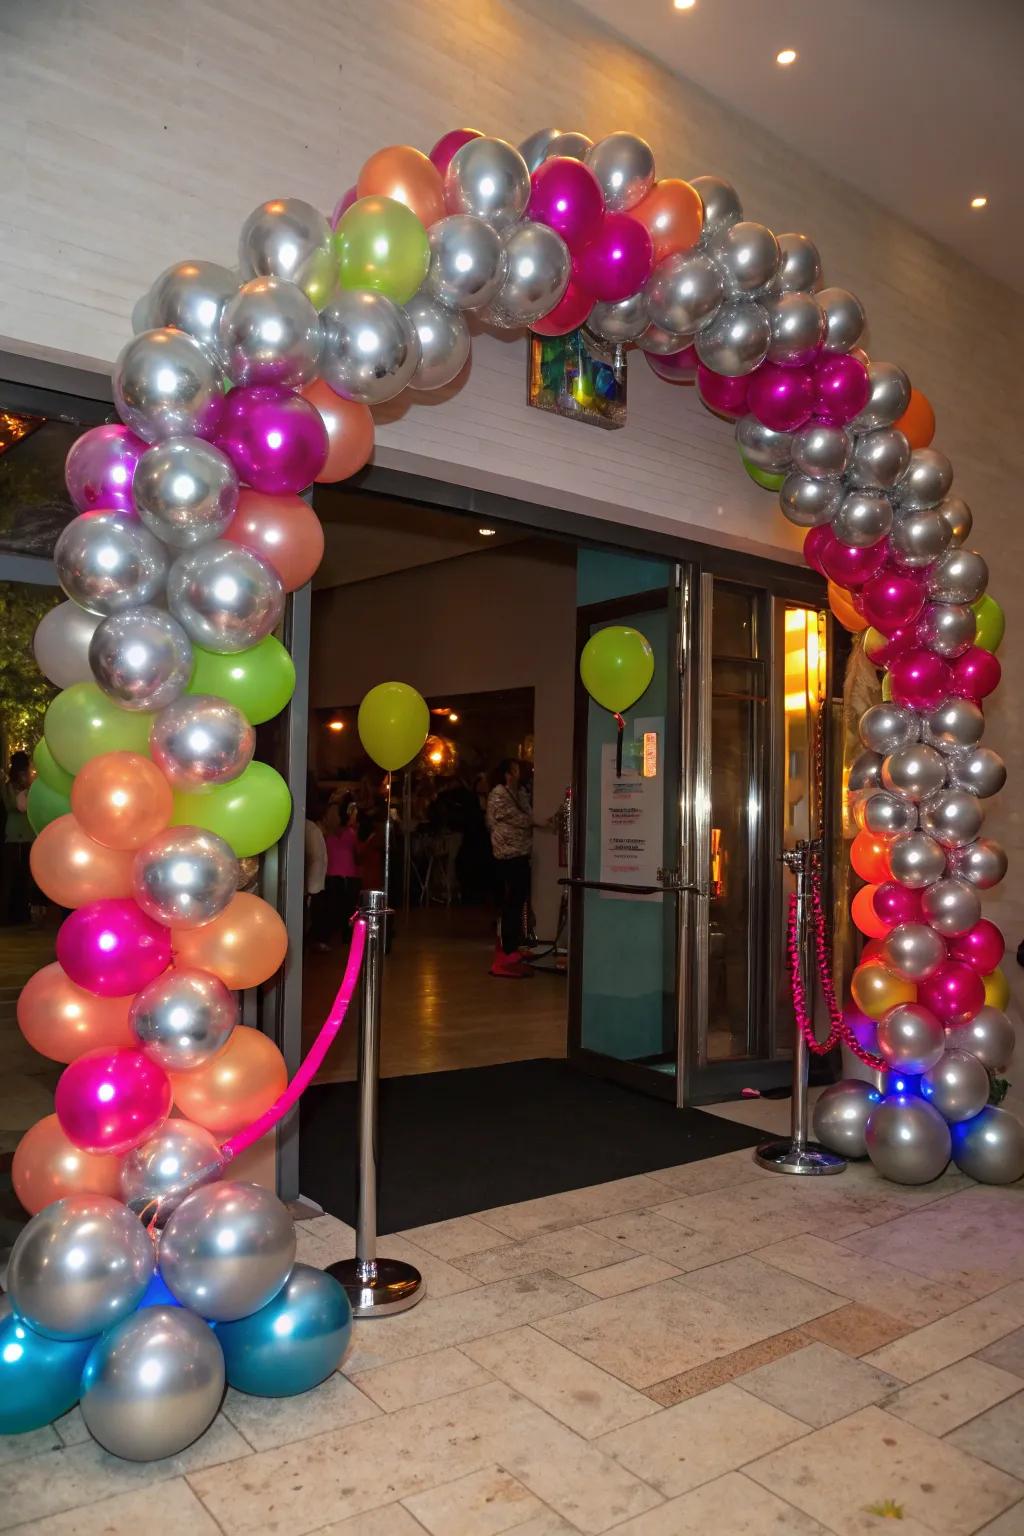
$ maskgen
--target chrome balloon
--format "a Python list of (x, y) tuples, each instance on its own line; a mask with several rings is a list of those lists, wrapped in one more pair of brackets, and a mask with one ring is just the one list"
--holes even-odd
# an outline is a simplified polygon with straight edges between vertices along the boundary
[[(946, 958), (947, 952), (945, 941), (933, 927), (925, 924), (909, 923), (898, 925), (890, 931), (883, 943), (881, 953), (884, 963), (899, 976), (908, 981), (920, 981), (934, 975)], [(936, 1019), (937, 1031), (936, 1042), (940, 1050), (944, 1045), (943, 1029)], [(892, 1063), (904, 1066), (908, 1070), (923, 1071), (923, 1067), (911, 1069), (907, 1063)], [(881, 1025), (878, 1034), (881, 1040)]]
[(921, 1094), (948, 1122), (957, 1122), (970, 1119), (977, 1115), (987, 1103), (990, 1091), (990, 1078), (987, 1070), (978, 1058), (963, 1050), (947, 1048), (936, 1065), (921, 1076)]
[(929, 886), (922, 894), (922, 912), (927, 922), (941, 934), (950, 938), (965, 934), (977, 923), (981, 915), (981, 902), (976, 890), (959, 878), (944, 878)]
[(448, 166), (444, 186), (446, 207), (449, 214), (471, 214), (483, 219), (501, 234), (508, 232), (524, 215), (530, 194), (530, 172), (520, 152), (503, 139), (480, 137), (468, 142), (458, 149)]
[(169, 266), (156, 280), (140, 305), (137, 323), (133, 312), (133, 329), (136, 333), (157, 328), (172, 328), (186, 333), (211, 352), (215, 352), (221, 314), (238, 287), (238, 275), (226, 267), (204, 260), (186, 260)]
[(859, 342), (866, 323), (866, 317), (860, 301), (850, 292), (838, 287), (829, 287), (820, 290), (815, 297), (825, 313), (826, 321), (825, 352), (842, 353), (848, 352)]
[(936, 510), (951, 529), (951, 545), (962, 546), (970, 535), (973, 525), (973, 516), (970, 508), (960, 495), (950, 494), (943, 498)]
[(650, 327), (645, 296), (643, 290), (619, 302), (595, 302), (586, 322), (586, 329), (605, 342), (621, 344), (645, 340)]
[(92, 682), (92, 672), (89, 660), (89, 646), (101, 615), (86, 610), (74, 602), (66, 601), (47, 611), (36, 627), (33, 637), (33, 650), (37, 666), (44, 676), (62, 690), (78, 682)]
[(166, 327), (147, 330), (129, 341), (119, 355), (113, 370), (113, 400), (124, 423), (140, 438), (150, 443), (169, 437), (195, 435), (206, 438), (214, 437), (223, 412), (222, 374), (218, 363), (207, 349), (185, 332)]
[(699, 195), (703, 208), (702, 242), (711, 242), (743, 217), (742, 205), (735, 189), (731, 184), (715, 176), (701, 176), (691, 179), (690, 183)]
[(209, 695), (186, 695), (160, 712), (153, 724), (150, 735), (150, 751), (154, 761), (175, 789), (188, 790), (229, 782), (239, 776), (251, 761), (255, 746), (255, 730), (242, 713), (225, 699)]
[(524, 159), (531, 174), (535, 171), (545, 158), (550, 145), (560, 136), (561, 131), (556, 128), (542, 128), (529, 135), (517, 148)]
[(979, 746), (969, 753), (955, 760), (951, 765), (950, 778), (951, 787), (968, 791), (980, 798), (987, 798), (997, 793), (1004, 787), (1007, 775), (1006, 765), (1000, 755), (990, 748)]
[(961, 847), (974, 840), (980, 832), (984, 817), (984, 812), (976, 797), (965, 791), (946, 788), (922, 803), (920, 813), (921, 827), (945, 847)]
[[(832, 524), (834, 536), (845, 544), (855, 547), (870, 547), (880, 542), (889, 533), (893, 523), (892, 507), (887, 497), (879, 490), (850, 489), (843, 496)], [(824, 483), (816, 480), (815, 485)]]
[(454, 381), (465, 364), (470, 354), (470, 335), (466, 321), (460, 313), (445, 306), (425, 291), (421, 291), (406, 304), (405, 309), (417, 333), (420, 351), (420, 360), (409, 386), (413, 390), (428, 391), (438, 389)]
[(958, 878), (981, 890), (991, 889), (1002, 881), (1007, 871), (1008, 861), (1004, 848), (993, 839), (980, 839), (964, 847), (950, 851), (950, 862), (952, 870)]
[(950, 699), (925, 718), (923, 729), (924, 739), (946, 753), (955, 756), (973, 749), (979, 742), (984, 730), (984, 715), (979, 705), (968, 699)]
[(912, 802), (897, 795), (880, 791), (865, 797), (858, 802), (855, 813), (858, 824), (873, 835), (896, 835), (914, 830), (917, 826), (917, 810)]
[(911, 889), (923, 889), (940, 880), (946, 869), (946, 859), (944, 849), (940, 843), (924, 831), (916, 831), (897, 838), (889, 849), (889, 861), (893, 880)]
[[(774, 235), (765, 225), (751, 221), (740, 221), (721, 232), (709, 246), (709, 253), (723, 272), (727, 293), (730, 297), (749, 296), (760, 292), (773, 280), (780, 263), (780, 251)], [(815, 328), (823, 332), (824, 319), (814, 300), (809, 300), (819, 317), (815, 322)]]
[(868, 708), (861, 717), (859, 724), (859, 733), (864, 746), (883, 755), (889, 754), (918, 740), (920, 729), (919, 718), (914, 711), (904, 706), (891, 703), (881, 703)]
[(976, 616), (968, 605), (960, 603), (930, 603), (925, 606), (918, 624), (918, 634), (921, 644), (947, 659), (953, 659), (962, 654), (974, 641), (976, 629)]
[(135, 519), (121, 513), (92, 512), (80, 514), (65, 526), (56, 543), (54, 557), (58, 580), (66, 595), (81, 607), (99, 615), (107, 615), (150, 603), (162, 593), (168, 570), (167, 555), (161, 543)]
[[(893, 1070), (915, 1075), (927, 1071), (938, 1063), (946, 1049), (945, 1032), (942, 1024), (930, 1010), (917, 1003), (899, 1004), (888, 1010), (878, 1022), (876, 1037), (879, 1053)], [(930, 934), (942, 944), (933, 930), (923, 929)]]
[[(238, 1006), (234, 995), (218, 977), (198, 969), (172, 966), (140, 991), (129, 1006), (129, 1024), (141, 1049), (168, 1072), (186, 1071), (202, 1065), (213, 1057), (227, 1042), (238, 1020)], [(176, 1121), (167, 1121), (161, 1131), (175, 1127)], [(148, 1163), (148, 1158), (138, 1158), (137, 1162)]]
[(873, 1164), (882, 1176), (897, 1183), (918, 1184), (930, 1182), (940, 1175), (948, 1163), (951, 1150), (950, 1128), (938, 1111), (922, 1098), (897, 1094), (884, 1098), (874, 1109), (867, 1122), (866, 1131), (867, 1150)]
[(928, 575), (928, 594), (937, 601), (973, 604), (984, 594), (988, 584), (988, 566), (980, 554), (960, 547), (954, 547), (947, 550)]
[(694, 344), (699, 359), (713, 371), (728, 377), (740, 377), (752, 372), (766, 359), (770, 337), (768, 315), (763, 305), (749, 299), (737, 299), (724, 301), (707, 324), (697, 331)]
[(791, 461), (792, 433), (778, 432), (766, 427), (754, 416), (744, 416), (737, 422), (735, 434), (737, 443), (744, 458), (756, 466), (778, 472), (788, 469)]
[(786, 365), (807, 366), (816, 358), (823, 342), (825, 331), (825, 316), (813, 295), (803, 292), (784, 293), (765, 304), (769, 319), (770, 339), (767, 361)]
[(953, 1130), (953, 1154), (956, 1167), (978, 1182), (998, 1185), (1014, 1183), (1024, 1175), (1024, 1127), (1014, 1114), (1000, 1107), (986, 1105), (973, 1120), (958, 1123)]
[(545, 160), (558, 157), (575, 159), (584, 162), (594, 143), (587, 135), (573, 131), (559, 132), (551, 139), (543, 156)]
[(1004, 1012), (986, 1003), (967, 1024), (946, 1029), (946, 1042), (949, 1047), (967, 1052), (976, 1057), (990, 1072), (1001, 1073), (1008, 1067), (1015, 1050), (1016, 1034), (1013, 1024)]
[(485, 221), (472, 215), (451, 215), (435, 223), (429, 231), (430, 265), (424, 287), (436, 299), (448, 307), (460, 310), (480, 309), (489, 304), (500, 290), (508, 271), (508, 254), (500, 235)]
[(17, 1314), (37, 1332), (54, 1339), (83, 1339), (103, 1332), (136, 1308), (152, 1276), (155, 1264), (153, 1245), (140, 1220), (118, 1201), (102, 1195), (82, 1194), (62, 1198), (41, 1209), (21, 1231), (11, 1252), (6, 1281), (7, 1294)]
[(531, 221), (525, 221), (515, 226), (504, 238), (507, 260), (507, 275), (500, 291), (488, 308), (485, 318), (503, 328), (527, 326), (549, 312), (563, 296), (572, 272), (572, 260), (567, 247), (557, 232), (546, 225)]
[(655, 163), (653, 151), (645, 140), (628, 132), (615, 132), (596, 142), (588, 152), (584, 162), (593, 173), (601, 186), (607, 209), (614, 212), (627, 211), (640, 203), (653, 186), (655, 178)]
[(220, 536), (231, 522), (237, 506), (239, 487), (238, 475), (230, 459), (218, 447), (199, 438), (170, 438), (151, 447), (140, 458), (133, 480), (133, 496), (142, 522), (162, 542), (176, 548), (188, 548)]
[(132, 872), (132, 893), (136, 902), (148, 916), (165, 925), (185, 929), (198, 927), (211, 921), (221, 913), (237, 891), (238, 864), (234, 852), (226, 841), (214, 833), (198, 827), (178, 825), (166, 828), (145, 844), (135, 855)]
[[(192, 1191), (219, 1178), (227, 1163), (213, 1133), (187, 1119), (169, 1118), (160, 1129), (125, 1155), (120, 1174), (121, 1197), (146, 1225), (162, 1228), (174, 1210)], [(206, 973), (168, 971), (164, 975), (169, 978), (176, 974), (201, 975)], [(152, 989), (146, 988), (136, 999), (132, 1009), (137, 1007), (142, 996)]]
[(904, 434), (891, 427), (883, 427), (861, 433), (856, 440), (849, 468), (850, 483), (856, 486), (878, 490), (886, 490), (894, 486), (906, 472), (911, 452), (909, 443)]
[(902, 510), (893, 527), (890, 542), (890, 550), (893, 561), (902, 568), (916, 569), (928, 566), (941, 557), (950, 544), (951, 536), (949, 526), (935, 510), (907, 511)]
[(322, 375), (331, 388), (345, 397), (370, 405), (379, 404), (391, 399), (410, 383), (420, 360), (419, 340), (414, 325), (405, 311), (381, 293), (367, 290), (341, 291), (320, 315), (325, 340), (320, 364)]
[(711, 320), (723, 302), (725, 291), (724, 280), (720, 271), (707, 255), (700, 251), (671, 254), (656, 266), (645, 288), (648, 312), (652, 321), (667, 331), (679, 334), (691, 334)]
[(773, 283), (773, 289), (780, 293), (811, 292), (816, 289), (821, 278), (821, 262), (817, 248), (807, 236), (800, 233), (786, 232), (777, 237), (780, 255), (780, 265)]
[(868, 365), (870, 392), (868, 405), (851, 423), (852, 430), (859, 433), (889, 427), (904, 414), (909, 404), (911, 388), (909, 378), (902, 369), (889, 362), (871, 360)]
[(912, 451), (907, 469), (899, 484), (898, 495), (902, 506), (907, 509), (923, 509), (937, 506), (948, 493), (953, 479), (952, 465), (944, 454), (929, 447), (917, 448)]
[(176, 1299), (202, 1316), (219, 1322), (248, 1316), (273, 1298), (287, 1280), (295, 1258), (296, 1237), (291, 1215), (272, 1192), (254, 1184), (222, 1181), (196, 1190), (180, 1204), (167, 1223), (160, 1246), (160, 1274)]
[(650, 323), (638, 343), (644, 352), (656, 355), (671, 355), (692, 345), (693, 337), (692, 332), (684, 334), (668, 331), (663, 327)]
[(224, 311), (219, 330), (218, 351), (228, 375), (237, 386), (272, 385), (297, 389), (316, 378), (324, 339), (317, 311), (305, 293), (293, 283), (272, 275), (253, 278), (241, 286)]
[(280, 278), (298, 286), (318, 311), (328, 302), (337, 285), (337, 259), (333, 248), (331, 227), (323, 214), (309, 203), (297, 198), (273, 199), (254, 209), (243, 225), (238, 244), (238, 260), (243, 279), (266, 276)]
[(251, 648), (276, 628), (284, 611), (284, 590), (280, 579), (271, 566), (243, 546), (230, 541), (216, 540), (179, 556), (168, 574), (167, 593), (169, 609), (195, 644), (217, 653), (231, 653)]
[(172, 703), (186, 690), (193, 670), (193, 652), (188, 636), (171, 615), (156, 607), (142, 606), (106, 617), (99, 625), (90, 642), (89, 659), (95, 681), (104, 692), (127, 710), (156, 711)]
[(854, 759), (849, 770), (848, 787), (851, 792), (860, 792), (878, 789), (882, 784), (883, 757), (873, 750), (864, 750)]
[(881, 769), (881, 780), (886, 790), (912, 801), (920, 801), (942, 789), (946, 780), (946, 760), (937, 749), (926, 744), (916, 742), (898, 749), (884, 759)]
[(864, 1158), (867, 1154), (865, 1135), (867, 1119), (874, 1108), (880, 1101), (881, 1096), (871, 1083), (858, 1079), (849, 1079), (831, 1084), (825, 1088), (813, 1106), (813, 1133), (815, 1141), (847, 1158)]
[(841, 475), (848, 469), (853, 449), (853, 439), (851, 434), (844, 429), (813, 421), (793, 434), (793, 465), (804, 474), (817, 478), (832, 479)]

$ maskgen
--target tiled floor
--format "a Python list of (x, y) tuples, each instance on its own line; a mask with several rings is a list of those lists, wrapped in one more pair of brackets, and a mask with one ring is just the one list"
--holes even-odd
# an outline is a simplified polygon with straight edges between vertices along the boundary
[[(1024, 1536), (1024, 1202), (1021, 1190), (976, 1187), (954, 1170), (923, 1189), (885, 1185), (863, 1164), (822, 1182), (790, 1181), (760, 1170), (742, 1153), (417, 1229), (383, 1241), (382, 1248), (418, 1262), (427, 1279), (428, 1299), (404, 1316), (359, 1325), (341, 1373), (302, 1398), (271, 1402), (229, 1392), (221, 1417), (198, 1443), (170, 1462), (141, 1466), (115, 1461), (88, 1438), (77, 1410), (54, 1429), (0, 1442), (0, 1529), (50, 1536), (258, 1536), (500, 1536), (563, 1536), (610, 1531), (620, 1536), (861, 1536), (871, 1533)], [(327, 1215), (300, 1226), (300, 1258), (321, 1266), (352, 1251), (352, 1231)]]

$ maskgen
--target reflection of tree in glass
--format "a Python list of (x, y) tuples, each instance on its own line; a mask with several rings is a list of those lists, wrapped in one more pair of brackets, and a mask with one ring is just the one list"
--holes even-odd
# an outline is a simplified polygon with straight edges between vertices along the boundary
[(64, 486), (64, 463), (70, 446), (85, 429), (81, 424), (47, 419), (38, 429), (14, 442), (0, 454), (0, 550), (50, 557), (59, 532), (76, 514)]
[(31, 750), (42, 734), (44, 711), (58, 690), (43, 676), (36, 665), (32, 649), (32, 639), (38, 621), (63, 598), (59, 588), (12, 582), (0, 583), (0, 760), (5, 766), (12, 751), (20, 749)]

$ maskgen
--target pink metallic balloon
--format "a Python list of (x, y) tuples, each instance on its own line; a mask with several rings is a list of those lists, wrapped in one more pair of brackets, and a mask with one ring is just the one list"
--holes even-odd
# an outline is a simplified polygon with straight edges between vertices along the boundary
[(446, 133), (438, 140), (430, 151), (428, 157), (443, 178), (446, 173), (452, 157), (464, 144), (482, 136), (478, 131), (464, 128), (457, 128)]
[(837, 541), (828, 523), (815, 526), (809, 529), (805, 537), (803, 547), (803, 554), (807, 563), (822, 575), (826, 574), (820, 560), (824, 551)]
[(734, 419), (746, 413), (749, 377), (728, 377), (718, 374), (701, 363), (697, 367), (696, 379), (698, 394), (703, 403), (713, 412), (728, 419)]
[(872, 902), (875, 913), (880, 921), (892, 927), (904, 924), (914, 924), (924, 922), (921, 891), (902, 886), (895, 882), (887, 881), (880, 884), (875, 891)]
[(870, 396), (870, 381), (867, 368), (860, 361), (849, 354), (827, 354), (813, 368), (815, 395), (814, 415), (835, 426), (844, 426), (864, 409)]
[(74, 1145), (88, 1152), (115, 1154), (130, 1150), (159, 1128), (169, 1115), (172, 1102), (172, 1083), (162, 1068), (137, 1049), (108, 1050), (99, 1048), (78, 1058), (64, 1070), (55, 1090), (55, 1110), (61, 1129)]
[(87, 991), (103, 997), (126, 997), (138, 991), (166, 969), (171, 959), (170, 929), (148, 917), (132, 899), (103, 899), (78, 908), (67, 917), (58, 932), (56, 942), (57, 959), (70, 980)]
[(968, 1023), (985, 1003), (985, 989), (982, 977), (972, 966), (956, 960), (949, 960), (930, 977), (917, 983), (918, 1001), (929, 1009), (947, 1025), (960, 1025)]
[(541, 163), (531, 176), (531, 193), (526, 216), (555, 230), (563, 239), (571, 252), (578, 251), (597, 235), (605, 210), (603, 191), (594, 173), (579, 160), (556, 156)]
[(956, 697), (970, 699), (978, 704), (998, 687), (1001, 679), (1001, 664), (994, 653), (973, 645), (951, 663), (952, 681), (951, 693)]
[[(926, 598), (926, 584), (922, 576), (885, 568), (868, 581), (861, 595), (861, 611), (870, 624), (888, 636), (915, 623), (922, 611)], [(881, 549), (884, 561), (884, 542), (873, 549)]]
[[(696, 380), (699, 362), (694, 345), (690, 344), (679, 351), (671, 354), (644, 353), (647, 363), (659, 378), (672, 383), (692, 383)], [(738, 382), (732, 379), (730, 383)]]
[(952, 681), (951, 670), (948, 664), (934, 652), (922, 648), (910, 651), (893, 661), (890, 670), (892, 697), (895, 702), (917, 710), (929, 711), (937, 708), (950, 694)]
[(637, 220), (624, 213), (609, 213), (604, 216), (593, 237), (573, 255), (573, 274), (578, 286), (598, 301), (617, 302), (639, 291), (649, 278), (653, 265), (653, 242), (647, 229)]
[(981, 919), (966, 933), (948, 940), (948, 951), (951, 958), (970, 966), (983, 977), (998, 968), (1005, 952), (1005, 942), (1000, 929), (988, 919)]
[(357, 200), (357, 189), (354, 185), (349, 187), (336, 204), (329, 221), (332, 229), (336, 229), (338, 223), (345, 212)]
[(216, 445), (231, 458), (243, 482), (257, 490), (276, 495), (299, 492), (311, 485), (325, 464), (330, 446), (327, 431), (319, 412), (306, 399), (288, 389), (274, 386), (235, 387), (226, 397), (224, 417)]
[(861, 586), (875, 576), (885, 562), (886, 555), (883, 541), (867, 548), (851, 546), (839, 541), (827, 526), (823, 524), (829, 535), (829, 540), (822, 540), (817, 552), (821, 568), (826, 576), (838, 585), (848, 589)]
[(80, 436), (72, 446), (66, 458), (65, 471), (66, 484), (73, 504), (79, 512), (97, 509), (114, 509), (137, 516), (132, 495), (132, 485), (136, 464), (149, 445), (119, 422), (94, 427)]
[(815, 390), (812, 369), (797, 367), (784, 367), (766, 361), (748, 377), (748, 408), (763, 425), (773, 431), (788, 432), (797, 430), (809, 420), (814, 406)]
[(560, 336), (578, 328), (587, 318), (593, 306), (593, 298), (570, 279), (562, 298), (544, 317), (531, 322), (530, 330), (542, 336)]

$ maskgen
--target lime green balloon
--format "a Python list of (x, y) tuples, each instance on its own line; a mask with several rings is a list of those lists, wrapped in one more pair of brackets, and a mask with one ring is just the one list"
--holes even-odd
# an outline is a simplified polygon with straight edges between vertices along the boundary
[(53, 757), (61, 768), (74, 776), (94, 756), (115, 751), (131, 751), (149, 756), (149, 734), (154, 717), (153, 713), (124, 710), (93, 683), (79, 682), (59, 693), (47, 709), (44, 726), (45, 741)]
[(354, 290), (372, 289), (400, 304), (407, 302), (417, 291), (426, 277), (430, 259), (427, 232), (418, 217), (404, 204), (388, 197), (370, 196), (356, 200), (342, 217), (335, 232), (341, 288)]
[(32, 759), (36, 774), (48, 787), (63, 796), (69, 798), (73, 781), (73, 775), (69, 773), (56, 762), (44, 738), (40, 738), (33, 751)]
[(881, 686), (881, 692), (883, 701), (890, 702), (892, 699), (892, 681), (890, 672), (886, 671), (883, 675)]
[(281, 838), (289, 822), (292, 805), (290, 792), (283, 778), (270, 765), (254, 760), (239, 776), (231, 782), (192, 793), (176, 792), (173, 797), (172, 826), (196, 826), (215, 833), (224, 839), (240, 859), (264, 852)]
[(786, 477), (786, 473), (767, 470), (755, 465), (741, 453), (742, 463), (749, 477), (757, 484), (763, 488), (774, 491), (780, 490)]
[(621, 713), (635, 703), (648, 688), (654, 673), (654, 655), (649, 642), (638, 630), (628, 626), (614, 625), (597, 631), (586, 643), (580, 656), (580, 675), (589, 694), (603, 707), (615, 713)]
[(296, 677), (294, 665), (285, 647), (273, 636), (268, 636), (255, 646), (240, 652), (222, 655), (193, 646), (194, 669), (187, 693), (212, 695), (224, 698), (240, 710), (252, 724), (264, 723), (285, 708), (294, 693)]
[(972, 607), (976, 617), (976, 625), (975, 646), (994, 653), (998, 648), (1003, 638), (1005, 630), (1005, 616), (1001, 605), (989, 595), (985, 593)]
[(69, 814), (71, 810), (70, 801), (67, 796), (54, 789), (42, 777), (37, 777), (31, 783), (27, 797), (26, 812), (29, 823), (34, 833), (38, 834), (51, 822), (62, 816)]
[(409, 685), (399, 682), (385, 682), (371, 689), (364, 697), (359, 707), (357, 725), (360, 740), (369, 757), (389, 773), (403, 767), (415, 757), (422, 747), (429, 731), (430, 718), (427, 704), (420, 694)]

